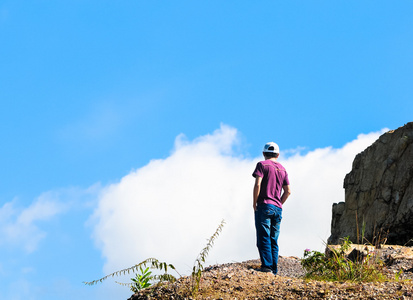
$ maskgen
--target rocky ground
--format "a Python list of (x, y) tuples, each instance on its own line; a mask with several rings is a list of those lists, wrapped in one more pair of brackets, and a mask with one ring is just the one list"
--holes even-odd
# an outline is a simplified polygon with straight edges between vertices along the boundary
[[(413, 260), (408, 256), (401, 256), (399, 250), (391, 248), (381, 253), (383, 260), (389, 263), (385, 270), (389, 278), (387, 282), (362, 283), (340, 282), (323, 282), (303, 279), (304, 271), (297, 257), (279, 257), (279, 275), (275, 276), (271, 273), (264, 273), (256, 271), (259, 266), (259, 260), (252, 260), (243, 262), (209, 266), (204, 270), (199, 291), (195, 298), (191, 298), (189, 290), (190, 282), (190, 277), (183, 277), (173, 284), (164, 284), (158, 287), (144, 290), (132, 296), (127, 300), (156, 299), (413, 299)], [(394, 280), (396, 274), (400, 273), (399, 280)]]

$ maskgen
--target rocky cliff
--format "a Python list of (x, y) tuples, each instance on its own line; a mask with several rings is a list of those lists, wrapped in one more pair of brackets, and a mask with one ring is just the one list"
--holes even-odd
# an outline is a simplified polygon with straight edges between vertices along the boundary
[(360, 243), (363, 235), (370, 242), (375, 243), (380, 238), (390, 244), (401, 245), (413, 245), (413, 121), (404, 126), (384, 134), (369, 147), (355, 157), (351, 172), (344, 178), (345, 201), (333, 205), (332, 213), (331, 234), (328, 240), (328, 244), (337, 244), (341, 237), (349, 236), (351, 241)]

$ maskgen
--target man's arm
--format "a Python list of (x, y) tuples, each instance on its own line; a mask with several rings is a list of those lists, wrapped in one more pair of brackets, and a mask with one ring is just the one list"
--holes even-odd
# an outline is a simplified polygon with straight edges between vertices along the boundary
[(258, 197), (260, 193), (262, 178), (258, 176), (255, 177), (255, 182), (253, 192), (253, 207), (254, 211), (255, 211), (257, 207), (257, 203)]
[(290, 196), (291, 192), (290, 185), (284, 185), (283, 188), (283, 194), (281, 198), (281, 203), (284, 204), (289, 196)]

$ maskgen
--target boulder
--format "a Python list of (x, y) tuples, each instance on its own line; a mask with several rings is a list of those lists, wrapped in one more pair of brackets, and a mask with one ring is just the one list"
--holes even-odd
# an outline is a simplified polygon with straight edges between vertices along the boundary
[(413, 245), (413, 121), (396, 130), (392, 130), (384, 134), (370, 146), (354, 158), (351, 172), (345, 176), (344, 182), (345, 196), (345, 202), (335, 203), (332, 210), (331, 235), (328, 240), (328, 244), (339, 244), (341, 238), (348, 236), (351, 242), (358, 243), (381, 243), (385, 242), (395, 245)]

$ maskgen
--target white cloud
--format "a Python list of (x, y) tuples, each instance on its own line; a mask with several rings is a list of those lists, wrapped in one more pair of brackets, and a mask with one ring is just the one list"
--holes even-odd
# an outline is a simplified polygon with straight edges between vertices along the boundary
[(18, 208), (16, 199), (3, 205), (0, 209), (0, 244), (4, 243), (10, 246), (21, 246), (29, 253), (37, 249), (38, 244), (47, 234), (39, 228), (37, 224), (41, 221), (45, 221), (60, 213), (64, 210), (64, 206), (55, 200), (53, 193), (49, 192), (43, 194), (36, 199), (31, 205), (26, 208)]
[[(253, 169), (260, 158), (246, 159), (231, 154), (239, 139), (236, 129), (222, 125), (213, 134), (200, 137), (192, 141), (185, 140), (182, 136), (178, 136), (172, 154), (166, 159), (150, 161), (147, 165), (127, 175), (118, 183), (105, 187), (102, 191), (94, 217), (95, 226), (94, 237), (107, 261), (104, 269), (106, 273), (130, 266), (149, 257), (154, 257), (174, 264), (180, 272), (189, 273), (196, 257), (223, 218), (227, 223), (210, 254), (207, 264), (230, 262), (257, 258), (258, 254), (255, 245), (255, 233), (252, 206)], [(293, 193), (285, 205), (280, 238), (280, 254), (301, 256), (304, 248), (323, 249), (322, 241), (328, 237), (330, 231), (331, 209), (332, 203), (345, 200), (342, 185), (345, 174), (351, 170), (351, 164), (356, 154), (363, 150), (378, 138), (380, 132), (365, 135), (359, 135), (357, 139), (338, 149), (329, 147), (287, 157), (281, 155), (279, 160), (288, 169)]]

